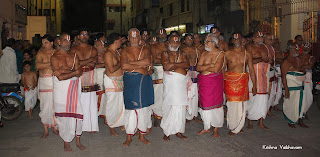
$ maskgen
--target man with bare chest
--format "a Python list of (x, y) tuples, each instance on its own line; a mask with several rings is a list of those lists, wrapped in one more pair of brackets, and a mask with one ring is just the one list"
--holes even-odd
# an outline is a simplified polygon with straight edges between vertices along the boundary
[(186, 119), (189, 121), (193, 119), (199, 122), (201, 121), (197, 118), (198, 116), (198, 88), (197, 84), (198, 80), (197, 75), (198, 75), (197, 68), (197, 64), (201, 54), (200, 53), (193, 43), (194, 43), (192, 34), (187, 34), (184, 36), (185, 40), (185, 47), (182, 49), (181, 50), (185, 53), (187, 54), (188, 59), (190, 63), (190, 67), (188, 73), (187, 71), (188, 81), (189, 79), (192, 81), (191, 90), (188, 94), (188, 96), (189, 94), (191, 99), (188, 100), (188, 109), (186, 115)]
[(200, 53), (204, 51), (205, 49), (205, 47), (202, 43), (201, 35), (197, 33), (193, 35), (194, 39), (193, 42), (194, 40), (194, 45)]
[(83, 73), (81, 77), (80, 76), (81, 89), (82, 93), (81, 94), (81, 103), (83, 110), (83, 131), (94, 132), (95, 132), (99, 131), (98, 120), (98, 115), (97, 102), (96, 91), (99, 90), (99, 86), (94, 81), (95, 70), (95, 66), (97, 62), (97, 58), (98, 54), (97, 49), (92, 46), (88, 44), (89, 36), (88, 32), (84, 29), (80, 30), (79, 41), (79, 45), (75, 46), (71, 48), (71, 53), (76, 53), (79, 58), (80, 63), (79, 61), (80, 66), (82, 69)]
[(285, 58), (281, 65), (282, 79), (283, 84), (284, 88), (284, 94), (283, 111), (285, 119), (288, 121), (288, 126), (292, 128), (295, 128), (295, 123), (299, 123), (297, 124), (304, 128), (309, 128), (303, 122), (304, 115), (303, 114), (306, 104), (306, 99), (303, 98), (304, 92), (304, 86), (303, 85), (306, 77), (305, 74), (305, 70), (303, 66), (301, 65), (303, 64), (300, 58), (299, 57), (299, 48), (296, 44), (293, 44), (289, 45), (289, 56)]
[(149, 106), (154, 103), (154, 94), (152, 81), (151, 77), (148, 72), (149, 68), (148, 68), (151, 64), (151, 58), (150, 51), (143, 46), (139, 45), (139, 42), (141, 38), (139, 30), (135, 28), (129, 29), (128, 36), (130, 45), (122, 50), (121, 57), (121, 69), (125, 70), (123, 77), (124, 88), (123, 90), (125, 109), (125, 127), (127, 135), (127, 139), (122, 145), (128, 147), (132, 141), (131, 135), (134, 135), (138, 128), (139, 131), (139, 140), (145, 144), (151, 144), (145, 137), (147, 130), (148, 124), (151, 120), (150, 111)]
[(154, 91), (155, 95), (154, 104), (150, 106), (150, 107), (154, 114), (154, 127), (158, 127), (159, 123), (158, 119), (161, 119), (163, 115), (162, 109), (163, 93), (163, 66), (161, 63), (161, 56), (162, 52), (167, 52), (168, 48), (167, 44), (166, 43), (167, 39), (166, 30), (160, 27), (157, 31), (157, 37), (159, 42), (153, 45), (151, 45), (151, 49), (153, 65), (153, 72), (152, 76)]
[(97, 95), (98, 107), (100, 107), (102, 102), (103, 104), (105, 100), (105, 96), (104, 93), (105, 93), (104, 88), (104, 83), (103, 85), (104, 80), (105, 68), (104, 59), (104, 55), (106, 50), (105, 46), (105, 42), (102, 41), (104, 40), (98, 40), (94, 42), (94, 46), (97, 50), (98, 54), (97, 56), (98, 58), (95, 71), (95, 80), (97, 84), (98, 84), (100, 88), (97, 92)]
[(313, 102), (313, 96), (312, 89), (313, 91), (312, 73), (312, 68), (315, 62), (315, 58), (309, 54), (312, 49), (311, 44), (309, 43), (304, 43), (302, 48), (303, 52), (300, 56), (299, 56), (302, 61), (303, 66), (306, 72), (306, 79), (304, 82), (304, 98), (302, 98), (306, 100), (306, 105), (304, 109), (305, 118), (309, 118), (307, 116), (307, 112), (311, 106)]
[(199, 135), (205, 133), (209, 133), (212, 125), (214, 128), (214, 132), (213, 137), (217, 138), (220, 137), (218, 129), (222, 127), (224, 122), (223, 99), (223, 68), (225, 60), (225, 56), (224, 52), (218, 49), (218, 45), (219, 39), (213, 34), (208, 34), (205, 41), (205, 50), (201, 55), (198, 65), (198, 71), (201, 72), (198, 76), (198, 80), (199, 80), (198, 84), (199, 88), (200, 109), (199, 111), (204, 125), (204, 129), (203, 129), (197, 133)]
[(79, 59), (76, 53), (70, 53), (70, 45), (71, 47), (70, 34), (62, 33), (57, 42), (60, 48), (51, 58), (51, 64), (53, 72), (54, 100), (54, 108), (55, 114), (59, 128), (60, 132), (58, 133), (64, 142), (64, 150), (67, 152), (73, 151), (71, 150), (70, 143), (76, 135), (76, 146), (81, 150), (87, 150), (80, 142), (80, 137), (82, 133), (82, 128), (83, 116), (82, 107), (80, 104), (81, 85), (79, 83), (79, 78), (82, 74), (82, 70), (79, 66)]
[(224, 89), (226, 96), (227, 102), (226, 104), (228, 108), (227, 115), (227, 126), (229, 130), (229, 135), (232, 136), (238, 133), (243, 131), (242, 129), (245, 123), (246, 115), (247, 105), (249, 98), (249, 75), (251, 78), (252, 83), (252, 87), (251, 91), (254, 96), (256, 93), (256, 77), (253, 66), (252, 61), (252, 57), (251, 53), (247, 52), (242, 45), (242, 41), (243, 37), (240, 33), (234, 33), (232, 37), (232, 42), (234, 46), (233, 50), (230, 50), (225, 53), (226, 59), (226, 64), (227, 68), (224, 74)]
[(268, 95), (269, 93), (268, 104), (268, 108), (267, 115), (272, 117), (276, 117), (271, 112), (272, 107), (275, 106), (276, 90), (276, 61), (275, 50), (273, 46), (274, 40), (274, 35), (270, 34), (266, 34), (264, 37), (264, 46), (266, 47), (269, 60), (270, 60), (270, 70), (268, 73), (268, 77), (269, 83), (268, 87), (269, 90)]
[(162, 104), (163, 117), (161, 121), (161, 125), (160, 125), (163, 130), (164, 134), (163, 141), (170, 141), (169, 136), (173, 134), (182, 139), (185, 140), (188, 138), (182, 134), (185, 132), (186, 114), (186, 107), (188, 103), (187, 86), (187, 69), (191, 66), (188, 59), (186, 53), (180, 51), (179, 46), (181, 45), (179, 37), (174, 35), (169, 37), (169, 41), (168, 45), (169, 49), (167, 52), (162, 52), (161, 61), (164, 69), (163, 84), (164, 84), (163, 89), (163, 106)]
[(109, 126), (110, 130), (110, 134), (113, 136), (118, 136), (114, 128), (124, 126), (124, 117), (125, 109), (123, 95), (123, 71), (121, 68), (121, 64), (120, 60), (121, 56), (120, 52), (118, 50), (122, 43), (120, 34), (116, 33), (111, 33), (107, 38), (108, 48), (104, 56), (105, 70), (104, 81), (106, 100), (102, 105), (99, 111), (100, 115), (104, 115), (106, 117), (105, 124)]
[(263, 123), (263, 119), (265, 119), (268, 109), (268, 87), (269, 83), (268, 76), (267, 76), (270, 69), (270, 65), (269, 64), (270, 60), (268, 56), (268, 52), (266, 48), (263, 44), (263, 33), (258, 31), (254, 33), (253, 37), (253, 41), (254, 43), (247, 46), (247, 51), (252, 54), (254, 68), (257, 81), (257, 94), (255, 95), (254, 96), (251, 90), (253, 87), (252, 81), (249, 81), (249, 89), (250, 93), (249, 94), (250, 98), (248, 102), (247, 117), (249, 119), (249, 123), (247, 129), (253, 129), (252, 122), (252, 120), (259, 120), (258, 126), (266, 130), (270, 129), (266, 127)]
[(218, 45), (219, 49), (225, 52), (225, 51), (229, 50), (229, 48), (228, 43), (224, 40), (223, 35), (222, 37), (218, 27), (216, 26), (210, 28), (210, 33), (211, 33), (218, 37), (219, 38), (219, 42)]
[(53, 78), (52, 74), (53, 74), (51, 67), (50, 60), (55, 51), (53, 48), (53, 37), (47, 34), (42, 37), (42, 46), (40, 50), (38, 51), (36, 59), (36, 67), (39, 71), (39, 78), (38, 82), (39, 82), (38, 88), (39, 88), (40, 110), (39, 117), (40, 117), (44, 127), (44, 132), (42, 136), (40, 137), (43, 139), (47, 137), (49, 133), (47, 128), (55, 127), (54, 129), (54, 133), (58, 135), (56, 124), (56, 121), (54, 115), (53, 94)]
[(281, 42), (279, 38), (276, 38), (273, 44), (273, 45), (275, 52), (275, 62), (276, 68), (275, 66), (276, 76), (276, 93), (273, 110), (278, 111), (283, 111), (279, 109), (278, 106), (279, 103), (281, 98), (282, 98), (282, 87), (283, 87), (281, 79), (281, 71), (280, 66), (282, 62), (285, 57), (285, 55), (283, 51), (281, 51), (280, 46), (281, 46)]

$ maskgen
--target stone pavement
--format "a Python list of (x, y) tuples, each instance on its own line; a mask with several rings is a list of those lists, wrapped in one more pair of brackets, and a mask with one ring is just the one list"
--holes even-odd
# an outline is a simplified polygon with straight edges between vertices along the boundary
[[(62, 138), (53, 134), (51, 129), (48, 137), (44, 140), (40, 139), (43, 129), (39, 116), (39, 106), (34, 111), (34, 119), (28, 119), (26, 112), (19, 119), (12, 121), (3, 121), (5, 127), (0, 129), (0, 157), (7, 157), (71, 157), (75, 156), (86, 157), (103, 157), (107, 156), (116, 157), (134, 156), (135, 157), (142, 156), (163, 157), (161, 156), (176, 157), (191, 157), (195, 156), (199, 157), (206, 156), (230, 157), (235, 156), (264, 156), (268, 157), (273, 156), (289, 157), (302, 156), (306, 157), (319, 156), (320, 152), (320, 96), (317, 96), (309, 112), (310, 121), (306, 120), (304, 121), (310, 128), (306, 129), (299, 127), (293, 129), (289, 128), (281, 112), (272, 111), (276, 116), (275, 118), (267, 117), (264, 124), (271, 129), (267, 131), (257, 127), (257, 122), (254, 122), (254, 130), (250, 131), (244, 128), (245, 133), (230, 137), (227, 135), (226, 120), (224, 126), (220, 131), (221, 138), (212, 138), (212, 133), (200, 135), (195, 134), (204, 127), (200, 124), (192, 121), (191, 123), (186, 125), (186, 131), (185, 135), (188, 136), (188, 140), (184, 141), (172, 135), (170, 142), (162, 142), (163, 133), (161, 128), (153, 128), (151, 134), (147, 138), (152, 144), (146, 145), (138, 141), (138, 137), (133, 137), (133, 141), (128, 149), (121, 145), (125, 140), (126, 136), (125, 132), (121, 132), (119, 128), (115, 130), (119, 133), (119, 137), (110, 137), (109, 130), (103, 123), (103, 119), (99, 118), (99, 122), (100, 132), (93, 134), (84, 132), (81, 138), (82, 143), (89, 149), (86, 151), (80, 151), (75, 145), (75, 140), (70, 144), (74, 151), (69, 153), (64, 152)], [(279, 145), (302, 146), (301, 150), (282, 150)], [(270, 146), (276, 146), (278, 150), (270, 150), (262, 149), (263, 145)]]

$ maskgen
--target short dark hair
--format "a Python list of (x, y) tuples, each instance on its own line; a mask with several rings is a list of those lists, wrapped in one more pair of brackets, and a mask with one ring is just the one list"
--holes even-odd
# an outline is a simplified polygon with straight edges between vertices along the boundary
[(79, 34), (83, 31), (87, 31), (88, 33), (88, 29), (85, 27), (80, 27), (79, 30)]
[(186, 34), (185, 33), (184, 40), (189, 36), (191, 36), (193, 39), (193, 35), (190, 33)]
[(27, 53), (32, 59), (33, 57), (33, 56), (30, 49), (25, 49), (24, 51), (23, 49), (23, 54)]
[(297, 40), (299, 36), (300, 37), (302, 38), (302, 35), (296, 35), (294, 39)]
[(106, 35), (103, 33), (98, 33), (96, 36), (96, 40), (98, 40), (104, 36)]
[(25, 65), (29, 65), (32, 66), (32, 62), (30, 61), (23, 61), (22, 66), (23, 64), (23, 68)]
[(7, 40), (7, 42), (6, 46), (13, 47), (15, 44), (15, 39), (11, 38)]
[(169, 35), (170, 36), (175, 33), (177, 33), (179, 37), (179, 35), (180, 35), (178, 31), (171, 31)]
[(107, 45), (111, 45), (117, 40), (122, 37), (121, 36), (119, 33), (111, 33), (107, 38)]
[(50, 34), (46, 34), (40, 39), (46, 39), (50, 42), (54, 42), (54, 40), (53, 36), (50, 35)]
[(214, 28), (218, 30), (220, 33), (220, 30), (218, 26), (214, 26), (210, 28), (210, 34)]

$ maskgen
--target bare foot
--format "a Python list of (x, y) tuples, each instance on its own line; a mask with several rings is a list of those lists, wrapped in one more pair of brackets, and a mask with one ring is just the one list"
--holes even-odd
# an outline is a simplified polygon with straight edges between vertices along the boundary
[(118, 136), (118, 135), (115, 130), (114, 128), (110, 128), (110, 132), (111, 136)]
[(143, 142), (143, 143), (148, 145), (151, 144), (144, 136), (143, 134), (140, 134), (139, 141)]
[(125, 131), (125, 127), (123, 126), (121, 126), (121, 131)]
[(48, 132), (44, 132), (40, 138), (43, 139), (44, 139), (50, 134)]
[(296, 128), (295, 124), (292, 124), (288, 123), (288, 126), (291, 128)]
[(214, 137), (215, 138), (219, 138), (220, 136), (218, 130), (218, 128), (214, 128), (213, 138)]
[(146, 135), (147, 136), (149, 136), (151, 131), (151, 128), (147, 128)]
[(231, 137), (233, 137), (235, 134), (231, 131), (229, 131), (228, 135)]
[(269, 111), (268, 110), (267, 115), (274, 118), (276, 116), (274, 115)]
[(266, 130), (269, 130), (268, 126), (267, 128), (262, 122), (262, 124), (258, 124), (258, 127), (262, 128)]
[(178, 133), (175, 135), (181, 139), (186, 140), (187, 140), (188, 137), (184, 136), (182, 133)]
[(186, 120), (186, 124), (190, 124), (191, 120)]
[(79, 148), (79, 149), (83, 151), (87, 150), (87, 148), (81, 144), (79, 143), (75, 145)]
[(203, 120), (202, 122), (198, 117), (194, 117), (194, 121), (199, 123), (202, 124), (203, 124)]
[(131, 136), (129, 135), (127, 135), (127, 139), (126, 140), (123, 144), (124, 147), (128, 147), (132, 141)]
[(53, 131), (54, 134), (59, 136), (59, 130), (54, 128)]
[(70, 143), (66, 142), (64, 142), (64, 151), (67, 152), (72, 152), (72, 148), (70, 147)]
[(199, 135), (206, 133), (210, 133), (210, 129), (206, 130), (205, 131), (204, 129), (200, 131), (196, 134)]
[(244, 133), (244, 130), (242, 129), (241, 128), (240, 133)]
[(169, 142), (170, 141), (170, 137), (165, 135), (164, 134), (163, 141)]
[(298, 125), (304, 128), (310, 128), (308, 126), (304, 124), (302, 119), (299, 119)]
[(98, 131), (93, 131), (89, 132), (89, 133), (93, 134), (97, 132)]
[(273, 110), (278, 111), (283, 111), (278, 108), (278, 105), (275, 105), (273, 108)]

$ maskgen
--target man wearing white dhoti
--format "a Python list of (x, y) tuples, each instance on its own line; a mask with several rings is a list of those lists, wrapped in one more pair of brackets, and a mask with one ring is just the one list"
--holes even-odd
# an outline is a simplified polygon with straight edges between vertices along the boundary
[(303, 95), (304, 91), (304, 84), (305, 78), (304, 67), (302, 66), (302, 62), (300, 58), (298, 57), (299, 55), (299, 47), (296, 46), (298, 45), (293, 44), (289, 46), (289, 56), (281, 63), (282, 80), (284, 88), (284, 98), (283, 109), (285, 119), (289, 122), (288, 123), (289, 127), (294, 128), (296, 123), (302, 127), (305, 128), (309, 128), (303, 122), (304, 115), (303, 114), (306, 105), (306, 101)]
[(79, 58), (81, 67), (83, 72), (82, 76), (80, 78), (81, 85), (82, 90), (81, 95), (81, 103), (83, 111), (84, 116), (83, 117), (83, 126), (82, 130), (84, 131), (91, 132), (95, 132), (99, 131), (98, 120), (98, 115), (97, 98), (96, 93), (99, 89), (99, 87), (94, 80), (95, 70), (95, 66), (97, 62), (97, 58), (98, 54), (97, 49), (88, 44), (89, 36), (87, 30), (81, 28), (80, 32), (79, 41), (79, 45), (71, 47), (71, 53), (76, 53)]
[[(238, 133), (243, 131), (242, 129), (245, 123), (246, 115), (247, 102), (249, 99), (249, 85), (248, 87), (249, 75), (250, 75), (253, 85), (252, 92), (254, 96), (256, 93), (256, 77), (253, 66), (252, 61), (252, 54), (247, 52), (242, 46), (242, 35), (239, 33), (234, 33), (232, 37), (232, 42), (234, 46), (233, 50), (230, 50), (225, 53), (226, 61), (226, 65), (227, 69), (224, 73), (224, 90), (226, 94), (227, 104), (228, 109), (227, 114), (227, 126), (229, 130), (229, 135), (233, 136)], [(248, 67), (248, 70), (245, 68)], [(249, 69), (249, 73), (247, 72)]]
[(121, 38), (120, 34), (116, 33), (111, 33), (107, 38), (108, 48), (105, 54), (104, 59), (105, 66), (106, 68), (104, 78), (105, 93), (106, 97), (105, 101), (101, 107), (99, 111), (100, 115), (104, 115), (106, 117), (105, 122), (110, 128), (110, 134), (113, 136), (118, 136), (114, 128), (119, 127), (124, 125), (124, 117), (125, 109), (123, 95), (123, 71), (121, 68), (121, 64), (120, 59), (121, 55), (117, 49), (121, 47)]
[(151, 120), (150, 110), (149, 106), (154, 103), (154, 94), (152, 80), (148, 70), (150, 70), (151, 60), (150, 50), (138, 44), (141, 38), (139, 30), (135, 28), (133, 28), (128, 31), (130, 45), (122, 50), (121, 57), (121, 67), (125, 72), (123, 76), (123, 81), (124, 87), (123, 91), (125, 108), (125, 127), (127, 135), (126, 141), (123, 144), (123, 146), (128, 147), (132, 141), (132, 137), (131, 136), (135, 134), (138, 129), (139, 131), (139, 140), (145, 144), (150, 144), (150, 142), (144, 137), (147, 132), (148, 125)]
[(70, 143), (76, 135), (76, 146), (81, 150), (87, 150), (80, 142), (80, 137), (82, 133), (82, 128), (83, 116), (82, 107), (80, 103), (81, 86), (79, 81), (82, 71), (79, 65), (79, 59), (77, 54), (72, 54), (69, 52), (71, 43), (69, 34), (64, 33), (59, 37), (58, 42), (60, 48), (51, 58), (51, 63), (54, 76), (53, 79), (53, 86), (54, 108), (56, 118), (59, 128), (59, 136), (63, 139), (64, 143), (64, 150), (68, 152), (72, 151)]
[(95, 40), (94, 46), (97, 50), (98, 54), (98, 63), (97, 61), (94, 77), (95, 82), (99, 85), (100, 89), (97, 91), (97, 95), (98, 109), (100, 112), (100, 107), (105, 100), (104, 82), (105, 68), (104, 59), (104, 55), (106, 51), (104, 42), (101, 40), (97, 40), (96, 42)]
[(169, 37), (169, 52), (163, 52), (161, 58), (162, 65), (164, 66), (164, 74), (163, 105), (162, 109), (163, 111), (163, 117), (160, 126), (163, 130), (164, 134), (163, 141), (170, 141), (169, 136), (173, 134), (182, 139), (185, 140), (188, 138), (182, 134), (185, 132), (186, 114), (186, 107), (188, 102), (187, 91), (187, 78), (186, 74), (187, 74), (186, 70), (190, 67), (189, 61), (185, 52), (181, 52), (179, 49), (180, 45), (181, 45), (179, 37), (173, 35)]
[(36, 68), (39, 69), (39, 80), (38, 78), (39, 85), (38, 85), (40, 104), (40, 110), (39, 117), (40, 117), (44, 127), (44, 132), (42, 136), (40, 137), (43, 139), (47, 137), (49, 133), (48, 132), (48, 128), (54, 127), (54, 132), (57, 136), (58, 134), (56, 125), (56, 121), (54, 115), (53, 94), (53, 79), (51, 66), (50, 61), (51, 56), (53, 55), (55, 51), (53, 48), (53, 37), (47, 34), (42, 37), (42, 47), (38, 52), (36, 58)]

